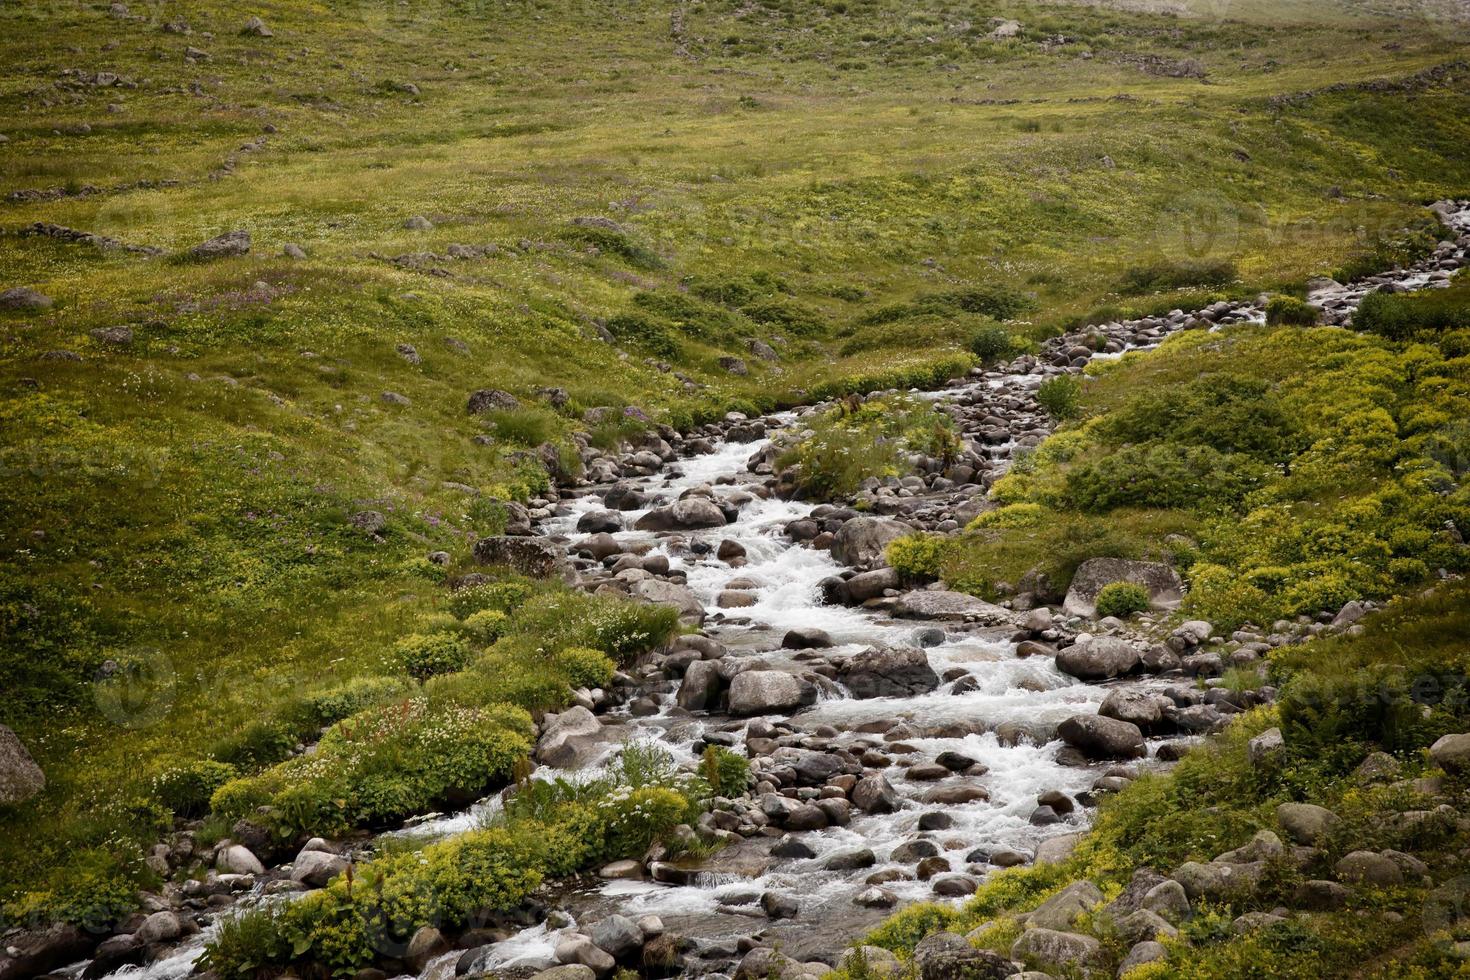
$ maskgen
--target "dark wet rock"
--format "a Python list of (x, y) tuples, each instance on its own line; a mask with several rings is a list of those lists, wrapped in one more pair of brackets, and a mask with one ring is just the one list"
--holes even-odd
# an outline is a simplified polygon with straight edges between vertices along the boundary
[(560, 575), (566, 567), (566, 560), (562, 551), (553, 543), (546, 539), (507, 535), (483, 538), (476, 543), (473, 550), (475, 559), (481, 565), (507, 567), (526, 576), (542, 578)]
[(1100, 759), (1135, 758), (1145, 754), (1144, 742), (1141, 731), (1134, 724), (1096, 715), (1077, 715), (1063, 721), (1058, 727), (1058, 734), (1067, 744), (1080, 750), (1090, 758)]
[(829, 648), (834, 645), (832, 637), (823, 630), (813, 627), (801, 627), (787, 631), (782, 641), (782, 648), (796, 650)]
[(857, 698), (888, 697), (906, 697), (931, 691), (939, 686), (940, 679), (931, 666), (924, 651), (914, 647), (900, 646), (871, 648), (848, 658), (839, 666), (839, 678)]
[(860, 809), (867, 813), (878, 814), (895, 813), (901, 806), (901, 799), (893, 787), (883, 775), (875, 774), (861, 778), (853, 789), (851, 794), (853, 803)]
[(1059, 670), (1079, 679), (1089, 681), (1099, 681), (1126, 675), (1134, 671), (1139, 663), (1139, 653), (1131, 644), (1121, 638), (1106, 636), (1097, 636), (1088, 638), (1056, 653), (1055, 663)]

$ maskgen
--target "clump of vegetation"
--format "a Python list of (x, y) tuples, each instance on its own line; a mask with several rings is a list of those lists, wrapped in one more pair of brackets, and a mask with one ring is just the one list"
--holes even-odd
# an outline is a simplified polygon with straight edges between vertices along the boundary
[(1268, 301), (1265, 310), (1267, 325), (1278, 325), (1311, 326), (1321, 321), (1321, 310), (1296, 297), (1282, 294), (1272, 296)]
[(1227, 285), (1236, 279), (1238, 273), (1235, 261), (1223, 257), (1197, 260), (1163, 260), (1130, 268), (1122, 276), (1122, 291), (1126, 294), (1136, 295), (1200, 287), (1215, 287)]
[(809, 424), (811, 434), (778, 455), (777, 466), (782, 469), (795, 467), (800, 490), (817, 499), (834, 499), (853, 495), (865, 479), (897, 477), (907, 472), (906, 454), (917, 452), (946, 461), (957, 457), (960, 444), (952, 420), (929, 405), (900, 396), (843, 402)]
[(155, 797), (174, 814), (185, 818), (201, 816), (207, 810), (211, 796), (218, 788), (238, 774), (236, 768), (229, 764), (201, 758), (190, 763), (170, 766), (158, 772), (152, 779), (152, 786)]
[(1070, 375), (1058, 375), (1042, 381), (1037, 390), (1037, 400), (1046, 411), (1057, 421), (1068, 421), (1074, 419), (1080, 414), (1081, 384), (1076, 378)]
[(1107, 584), (1099, 591), (1095, 606), (1098, 617), (1116, 617), (1120, 619), (1127, 619), (1135, 614), (1147, 611), (1150, 605), (1149, 594), (1143, 586), (1128, 582), (1113, 582)]
[(1013, 338), (1005, 328), (997, 324), (989, 324), (975, 332), (970, 341), (970, 350), (983, 362), (987, 363), (997, 361), (1008, 355), (1013, 350)]
[(1374, 292), (1365, 297), (1353, 317), (1354, 328), (1406, 343), (1417, 339), (1432, 341), (1443, 332), (1470, 328), (1470, 280), (1446, 289), (1427, 290), (1419, 293), (1397, 294)]
[(415, 634), (405, 637), (396, 644), (393, 653), (394, 662), (412, 677), (421, 681), (435, 675), (459, 670), (466, 666), (473, 655), (473, 650), (463, 637), (455, 633), (440, 632), (431, 634)]

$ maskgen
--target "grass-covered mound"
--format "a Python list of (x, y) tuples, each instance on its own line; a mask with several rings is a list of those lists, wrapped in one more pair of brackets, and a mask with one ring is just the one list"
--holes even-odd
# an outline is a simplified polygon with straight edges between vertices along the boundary
[[(1466, 488), (1470, 366), (1453, 329), (1396, 341), (1337, 328), (1233, 327), (1219, 333), (1185, 332), (1171, 337), (1159, 350), (1096, 366), (1081, 387), (1080, 420), (1065, 427), (1017, 464), (991, 491), (1003, 507), (981, 516), (966, 534), (894, 555), (906, 572), (941, 576), (959, 587), (992, 597), (1034, 571), (1061, 591), (1080, 561), (1097, 556), (1169, 559), (1182, 567), (1190, 586), (1185, 610), (1224, 629), (1335, 609), (1351, 599), (1390, 597), (1438, 573), (1470, 568), (1463, 535), (1470, 527), (1470, 489)], [(1435, 299), (1435, 309), (1465, 307), (1463, 286)]]
[[(1424, 595), (1401, 599), (1365, 621), (1362, 633), (1275, 650), (1269, 665), (1271, 681), (1282, 686), (1279, 703), (1239, 717), (1226, 733), (1193, 750), (1168, 774), (1143, 776), (1101, 804), (1094, 829), (1066, 862), (999, 872), (962, 906), (916, 905), (899, 913), (865, 940), (907, 955), (924, 935), (946, 928), (1007, 956), (1022, 927), (1009, 917), (1035, 908), (1071, 883), (1085, 879), (1100, 887), (1105, 902), (1117, 898), (1139, 867), (1169, 875), (1187, 861), (1205, 862), (1249, 842), (1258, 831), (1271, 831), (1290, 841), (1276, 814), (1280, 804), (1305, 802), (1325, 807), (1338, 816), (1305, 868), (1284, 860), (1269, 861), (1259, 886), (1227, 899), (1195, 900), (1188, 915), (1173, 921), (1179, 937), (1164, 940), (1169, 959), (1126, 974), (1133, 979), (1172, 977), (1204, 978), (1357, 976), (1426, 978), (1456, 975), (1463, 961), (1454, 944), (1466, 938), (1462, 902), (1470, 835), (1454, 815), (1470, 803), (1470, 786), (1462, 773), (1446, 773), (1433, 763), (1427, 750), (1441, 735), (1470, 729), (1470, 659), (1470, 588), (1461, 580)], [(1422, 875), (1406, 874), (1400, 885), (1351, 886), (1340, 909), (1304, 909), (1298, 889), (1306, 879), (1336, 878), (1332, 868), (1344, 855), (1361, 850), (1402, 852), (1427, 865)], [(1103, 960), (1116, 965), (1130, 947), (1096, 911), (1083, 914), (1071, 928), (1100, 939)], [(1248, 741), (1270, 727), (1281, 728), (1285, 748), (1264, 759), (1251, 757)], [(1270, 913), (1284, 906), (1289, 916), (1247, 927), (1235, 924), (1246, 913)]]

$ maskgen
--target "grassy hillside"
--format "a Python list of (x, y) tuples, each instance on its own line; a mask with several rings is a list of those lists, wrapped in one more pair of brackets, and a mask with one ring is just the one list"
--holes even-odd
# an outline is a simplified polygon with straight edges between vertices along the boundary
[[(0, 287), (31, 286), (56, 300), (43, 312), (0, 312), (4, 480), (0, 484), (0, 722), (17, 729), (49, 776), (43, 796), (0, 816), (0, 901), (44, 914), (82, 890), (107, 898), (146, 878), (137, 848), (157, 838), (156, 773), (215, 752), (222, 737), (277, 718), (304, 692), (390, 671), (388, 652), (443, 602), (430, 551), (449, 551), (448, 573), (468, 567), (471, 536), (496, 530), (506, 501), (544, 491), (547, 475), (525, 452), (583, 430), (608, 443), (627, 432), (582, 421), (585, 408), (634, 406), (671, 425), (802, 401), (823, 390), (933, 381), (970, 365), (969, 341), (999, 313), (1023, 340), (1085, 318), (1299, 285), (1312, 275), (1386, 265), (1425, 245), (1424, 202), (1470, 189), (1466, 36), (1448, 24), (1385, 20), (1377, 9), (1308, 4), (1157, 10), (1086, 5), (838, 3), (256, 3), (89, 3), (51, 0), (1, 8)], [(206, 263), (183, 254), (201, 241), (238, 228), (252, 233), (251, 254)], [(485, 387), (511, 390), (527, 407), (487, 418), (465, 413), (467, 394)], [(27, 233), (36, 221), (102, 235), (153, 254)], [(366, 510), (385, 516), (376, 536), (351, 521)], [(543, 385), (567, 389), (561, 408), (536, 395)], [(991, 37), (1003, 19), (1021, 23), (1016, 37)], [(774, 347), (776, 363), (751, 354), (755, 339)], [(257, 14), (273, 36), (240, 33)], [(749, 373), (730, 374), (720, 358), (742, 357)]]

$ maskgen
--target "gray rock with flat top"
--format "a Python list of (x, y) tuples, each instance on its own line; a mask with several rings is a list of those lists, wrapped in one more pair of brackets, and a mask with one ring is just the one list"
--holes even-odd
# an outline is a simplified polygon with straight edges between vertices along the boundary
[(1127, 582), (1142, 586), (1149, 594), (1150, 606), (1157, 610), (1172, 610), (1178, 608), (1183, 598), (1182, 583), (1176, 571), (1168, 564), (1113, 558), (1094, 558), (1083, 562), (1074, 575), (1063, 604), (1065, 614), (1090, 618), (1095, 615), (1097, 596), (1106, 585), (1116, 582)]

